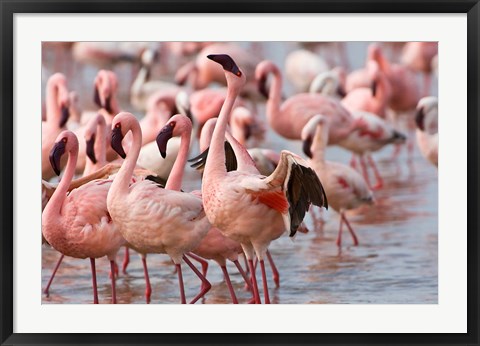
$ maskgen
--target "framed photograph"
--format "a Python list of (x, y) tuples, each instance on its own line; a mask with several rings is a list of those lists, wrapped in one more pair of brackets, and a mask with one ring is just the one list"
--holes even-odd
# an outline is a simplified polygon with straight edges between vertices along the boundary
[(277, 1), (235, 2), (148, 1), (138, 2), (2, 1), (1, 104), (2, 153), (0, 157), (2, 205), (1, 260), (1, 345), (40, 344), (420, 344), (479, 345), (478, 201), (479, 25), (479, 1), (318, 1), (312, 2)]

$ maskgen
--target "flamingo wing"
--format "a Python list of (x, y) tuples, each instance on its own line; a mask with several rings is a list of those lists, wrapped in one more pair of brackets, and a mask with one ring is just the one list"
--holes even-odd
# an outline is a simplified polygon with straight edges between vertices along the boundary
[[(227, 172), (233, 171), (237, 170), (237, 161), (235, 153), (231, 145), (228, 141), (225, 141), (224, 148), (225, 146), (225, 161)], [(209, 147), (197, 156), (188, 160), (188, 162), (191, 162), (191, 167), (197, 170), (203, 170), (205, 166), (209, 151)]]

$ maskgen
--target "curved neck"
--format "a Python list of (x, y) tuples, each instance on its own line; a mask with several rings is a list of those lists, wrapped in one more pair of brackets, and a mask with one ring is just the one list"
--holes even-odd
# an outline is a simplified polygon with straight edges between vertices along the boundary
[(312, 159), (316, 162), (322, 163), (325, 162), (325, 150), (327, 146), (328, 140), (328, 132), (329, 130), (327, 125), (318, 124), (316, 128), (311, 147)]
[(140, 151), (141, 148), (142, 134), (140, 127), (138, 123), (134, 123), (131, 128), (132, 134), (132, 144), (125, 159), (112, 184), (111, 189), (117, 192), (127, 193), (133, 174)]
[(58, 105), (57, 101), (59, 92), (59, 88), (57, 83), (50, 82), (47, 86), (46, 95), (46, 122), (55, 124), (59, 124), (61, 116), (61, 111)]
[(180, 191), (183, 178), (184, 170), (187, 159), (189, 149), (191, 132), (191, 127), (190, 130), (182, 132), (180, 143), (180, 149), (177, 157), (173, 166), (165, 187), (166, 189)]
[(267, 117), (270, 122), (277, 118), (280, 113), (281, 96), (282, 88), (282, 79), (281, 74), (279, 70), (273, 63), (267, 71), (266, 76), (267, 77), (269, 73), (273, 73), (273, 78), (271, 87), (269, 91), (269, 97), (267, 101), (266, 108)]
[[(48, 220), (55, 215), (60, 215), (62, 207), (74, 175), (76, 168), (78, 153), (78, 145), (73, 147), (69, 154), (67, 164), (62, 178), (51, 198), (44, 209), (43, 213)], [(53, 216), (46, 216), (51, 215)]]
[(146, 83), (148, 75), (149, 75), (149, 67), (145, 66), (142, 66), (139, 71), (137, 76), (132, 85), (131, 89), (133, 94), (137, 96), (141, 95), (143, 85)]
[(101, 168), (102, 167), (106, 165), (106, 150), (107, 142), (106, 144), (107, 139), (106, 124), (104, 121), (101, 121), (97, 124), (96, 141), (94, 148), (95, 152), (98, 156), (97, 159), (97, 167)]
[(236, 87), (228, 87), (227, 92), (227, 96), (223, 105), (222, 106), (215, 128), (213, 132), (212, 139), (206, 164), (204, 176), (209, 176), (213, 173), (226, 173), (225, 160), (225, 152), (224, 145), (226, 128), (229, 122), (232, 109), (236, 98), (239, 92)]
[(387, 79), (384, 73), (380, 73), (377, 79), (378, 86), (377, 87), (374, 98), (378, 100), (379, 102), (386, 103), (390, 97), (391, 92), (391, 88)]

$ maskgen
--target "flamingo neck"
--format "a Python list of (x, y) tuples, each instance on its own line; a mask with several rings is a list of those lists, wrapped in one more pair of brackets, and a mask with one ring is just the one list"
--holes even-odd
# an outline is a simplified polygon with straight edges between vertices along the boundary
[(325, 150), (327, 146), (328, 142), (328, 126), (318, 124), (316, 128), (311, 147), (312, 156), (312, 160), (319, 163), (325, 163)]
[(51, 198), (44, 209), (43, 213), (47, 219), (51, 220), (54, 215), (57, 216), (61, 214), (61, 210), (76, 169), (77, 160), (78, 156), (78, 145), (73, 147), (69, 154), (67, 164), (65, 169), (64, 174)]
[(180, 191), (183, 178), (185, 165), (187, 161), (187, 158), (189, 149), (191, 132), (191, 127), (190, 130), (182, 132), (180, 143), (180, 149), (178, 155), (172, 168), (172, 170), (167, 181), (165, 188), (171, 190)]
[(142, 92), (142, 88), (145, 84), (147, 81), (147, 77), (149, 73), (149, 67), (145, 66), (142, 66), (138, 73), (138, 74), (135, 80), (132, 85), (132, 91), (135, 96), (140, 97)]
[(212, 137), (210, 145), (209, 153), (206, 164), (204, 176), (207, 177), (215, 173), (226, 174), (225, 159), (225, 150), (224, 148), (225, 134), (230, 118), (232, 109), (236, 98), (238, 94), (238, 91), (236, 87), (231, 88), (229, 87), (227, 91), (227, 96), (223, 105), (222, 106)]
[(60, 121), (61, 115), (61, 111), (58, 105), (57, 101), (59, 92), (59, 88), (57, 84), (53, 83), (49, 83), (47, 86), (46, 105), (46, 122), (49, 123), (58, 125)]
[(267, 117), (270, 123), (274, 123), (276, 118), (278, 118), (280, 114), (281, 95), (282, 89), (282, 78), (281, 74), (279, 70), (276, 66), (272, 64), (268, 72), (270, 72), (273, 74), (273, 78), (271, 88), (269, 92), (269, 97), (267, 101), (266, 108)]
[(131, 128), (132, 134), (132, 143), (125, 159), (112, 184), (111, 189), (118, 192), (126, 194), (128, 190), (138, 158), (140, 152), (142, 141), (142, 135), (140, 127), (138, 123), (134, 123)]
[(98, 154), (97, 163), (97, 167), (101, 168), (101, 167), (105, 166), (107, 162), (106, 159), (107, 140), (106, 138), (107, 134), (106, 129), (106, 123), (104, 122), (100, 122), (97, 126), (97, 137), (94, 149), (96, 154), (97, 152)]
[(391, 88), (389, 83), (385, 75), (386, 74), (380, 73), (378, 80), (378, 84), (375, 97), (374, 98), (378, 100), (380, 102), (385, 104), (388, 100), (390, 98), (391, 92)]

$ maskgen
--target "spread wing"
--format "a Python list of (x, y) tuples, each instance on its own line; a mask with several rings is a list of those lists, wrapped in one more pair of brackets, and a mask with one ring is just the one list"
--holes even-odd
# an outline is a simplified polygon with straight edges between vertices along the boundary
[[(235, 154), (231, 145), (228, 141), (225, 141), (225, 154), (226, 162), (225, 160), (227, 172), (233, 171), (237, 170), (237, 160)], [(197, 170), (203, 170), (205, 166), (208, 155), (209, 149), (208, 147), (206, 150), (199, 155), (193, 158), (188, 160), (188, 162), (192, 162), (191, 167)]]

